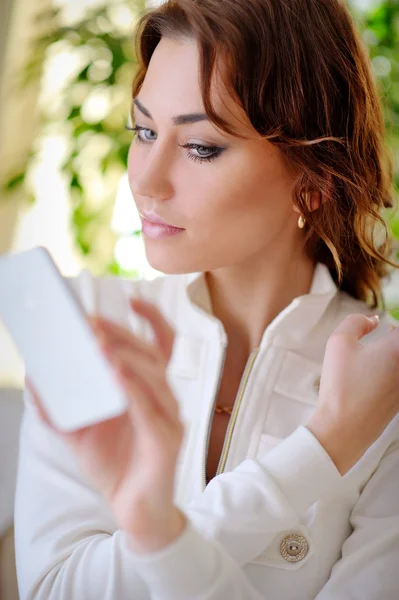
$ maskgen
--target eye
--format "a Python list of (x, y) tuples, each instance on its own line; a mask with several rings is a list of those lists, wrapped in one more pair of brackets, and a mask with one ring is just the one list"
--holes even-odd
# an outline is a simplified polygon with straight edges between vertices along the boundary
[[(193, 143), (189, 143), (180, 147), (186, 148), (190, 148), (194, 150), (200, 154), (196, 155), (188, 152), (188, 157), (192, 160), (198, 162), (209, 162), (215, 159), (222, 154), (224, 149), (219, 147), (211, 146), (206, 146)], [(205, 155), (202, 153), (205, 152)]]
[[(208, 146), (192, 143), (179, 146), (183, 148), (195, 150), (198, 154), (194, 154), (190, 152), (187, 153), (188, 158), (193, 161), (202, 163), (205, 162), (209, 162), (219, 157), (225, 149), (217, 146)], [(150, 129), (136, 125), (135, 127), (126, 126), (127, 129), (136, 133), (137, 134), (136, 139), (139, 144), (150, 144), (156, 140), (156, 136), (155, 132)], [(151, 132), (155, 137), (148, 137), (145, 134), (143, 139), (141, 133)]]
[(155, 141), (156, 137), (154, 138), (147, 138), (145, 135), (144, 139), (142, 138), (141, 133), (144, 132), (149, 132), (155, 135), (157, 135), (151, 129), (145, 128), (138, 126), (134, 126), (136, 127), (126, 127), (127, 130), (134, 131), (137, 135), (137, 140), (140, 142), (146, 143), (150, 143), (153, 141)]

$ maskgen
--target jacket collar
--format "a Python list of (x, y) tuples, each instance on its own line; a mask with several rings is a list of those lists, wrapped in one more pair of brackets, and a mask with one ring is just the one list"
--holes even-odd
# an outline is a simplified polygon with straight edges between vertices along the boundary
[[(264, 333), (260, 346), (268, 345), (272, 336), (274, 345), (298, 347), (322, 317), (328, 306), (339, 290), (327, 266), (319, 261), (315, 267), (310, 292), (296, 298), (269, 324)], [(191, 305), (200, 311), (207, 321), (214, 334), (215, 327), (219, 330), (219, 334), (224, 340), (226, 336), (222, 323), (213, 314), (210, 296), (204, 272), (188, 273), (185, 277), (185, 290), (186, 296)]]

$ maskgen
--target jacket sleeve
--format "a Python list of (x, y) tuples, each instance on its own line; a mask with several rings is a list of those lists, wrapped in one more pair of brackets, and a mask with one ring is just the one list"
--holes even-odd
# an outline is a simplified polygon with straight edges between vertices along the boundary
[[(271, 543), (276, 543), (277, 534), (286, 529), (300, 527), (299, 515), (321, 497), (340, 489), (343, 479), (328, 455), (316, 439), (306, 427), (301, 426), (264, 457), (256, 461), (249, 459), (242, 462), (234, 471), (220, 474), (211, 481), (201, 496), (184, 511), (190, 519), (188, 526), (178, 539), (161, 551), (145, 556), (130, 553), (137, 570), (146, 582), (154, 600), (258, 600), (268, 600), (251, 583), (246, 574), (246, 563), (255, 557)], [(311, 541), (307, 535), (310, 547)], [(123, 537), (125, 548), (127, 544)]]
[[(38, 419), (26, 388), (25, 393), (25, 411), (22, 422), (15, 508), (15, 536), (17, 572), (21, 600), (116, 600), (225, 600), (264, 600), (246, 575), (244, 563), (259, 552), (281, 530), (298, 524), (298, 513), (316, 500), (318, 496), (340, 485), (341, 477), (326, 453), (307, 429), (301, 427), (269, 453), (262, 464), (251, 460), (243, 461), (235, 471), (217, 476), (209, 485), (196, 503), (188, 508), (189, 525), (178, 539), (161, 551), (144, 556), (136, 556), (127, 546), (123, 531), (119, 530), (110, 510), (100, 495), (92, 489), (79, 469), (76, 457), (60, 438)], [(307, 484), (316, 479), (317, 485)]]
[(343, 544), (341, 558), (334, 566), (329, 580), (317, 596), (316, 600), (339, 600), (343, 598), (377, 600), (381, 598), (392, 599), (399, 598), (399, 440), (397, 438), (384, 455), (377, 469), (366, 484), (358, 501), (352, 511), (350, 521), (354, 531)]
[(96, 600), (100, 598), (104, 600), (146, 600), (150, 598), (147, 587), (135, 570), (127, 553), (122, 550), (121, 534), (105, 501), (87, 482), (80, 471), (75, 457), (72, 452), (58, 436), (39, 419), (31, 400), (29, 390), (24, 390), (25, 409), (20, 431), (19, 458), (15, 499), (14, 522), (16, 565), (20, 600)]

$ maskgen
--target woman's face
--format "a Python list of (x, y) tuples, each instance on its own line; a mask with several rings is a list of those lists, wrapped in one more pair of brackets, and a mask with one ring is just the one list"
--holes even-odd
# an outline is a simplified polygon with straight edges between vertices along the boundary
[[(185, 229), (177, 235), (156, 239), (143, 236), (148, 263), (155, 269), (167, 274), (210, 271), (235, 265), (245, 265), (256, 259), (266, 260), (276, 252), (295, 252), (301, 239), (297, 225), (298, 214), (293, 212), (292, 191), (295, 182), (278, 150), (268, 142), (259, 138), (242, 110), (213, 81), (212, 98), (217, 112), (242, 132), (253, 136), (249, 141), (223, 133), (206, 119), (194, 123), (175, 125), (171, 119), (178, 115), (204, 112), (199, 83), (199, 56), (196, 41), (176, 41), (163, 37), (153, 55), (142, 87), (138, 96), (141, 107), (148, 111), (152, 118), (145, 116), (136, 105), (134, 111), (135, 125), (145, 129), (138, 132), (131, 145), (129, 156), (129, 183), (139, 212), (154, 211), (169, 224)], [(200, 146), (195, 148), (184, 148), (187, 144)]]

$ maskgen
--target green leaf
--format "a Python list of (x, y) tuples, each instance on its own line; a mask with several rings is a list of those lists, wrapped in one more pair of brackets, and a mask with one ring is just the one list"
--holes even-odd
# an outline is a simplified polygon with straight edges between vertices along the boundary
[(399, 308), (397, 309), (393, 309), (395, 310), (390, 311), (390, 313), (393, 317), (399, 321)]
[(14, 191), (24, 183), (25, 179), (25, 172), (23, 171), (18, 173), (12, 177), (4, 184), (3, 188), (5, 192), (9, 192)]

